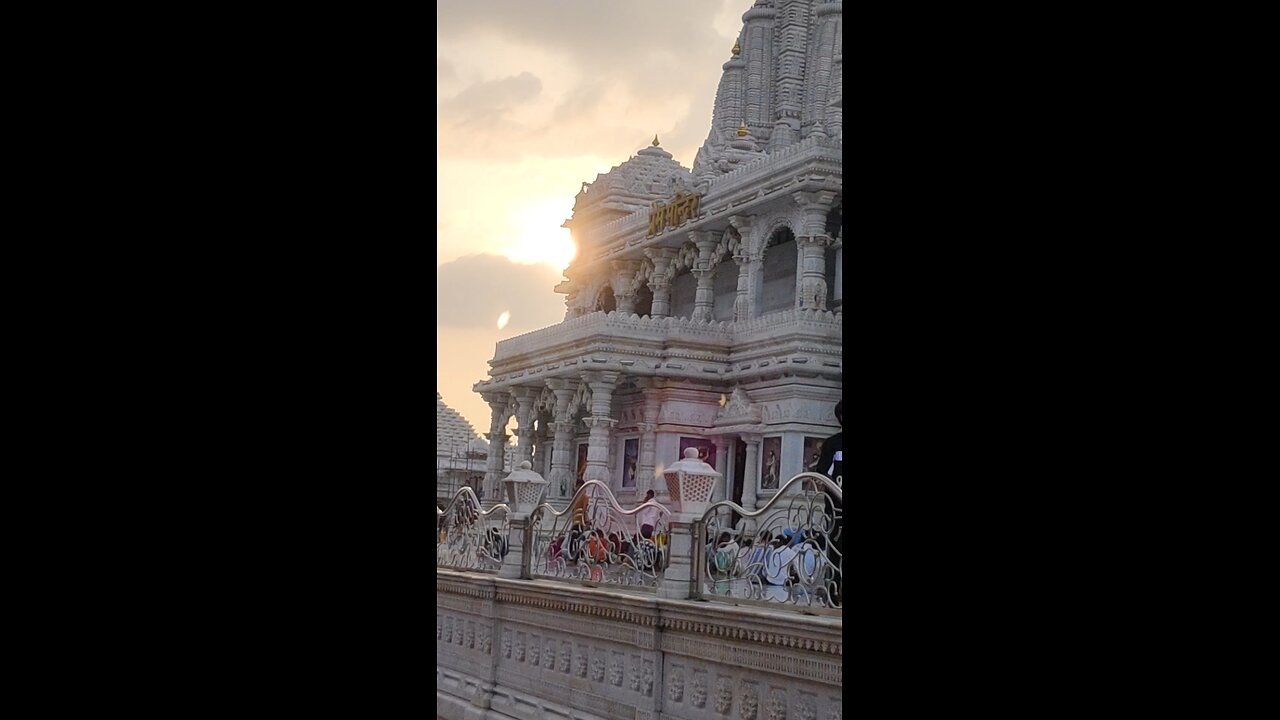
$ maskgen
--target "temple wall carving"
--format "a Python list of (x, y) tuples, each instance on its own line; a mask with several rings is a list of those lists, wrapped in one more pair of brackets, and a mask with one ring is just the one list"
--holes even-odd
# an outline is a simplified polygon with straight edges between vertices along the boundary
[(564, 718), (709, 720), (723, 718), (841, 718), (842, 619), (672, 600), (576, 586), (533, 588), (526, 582), (441, 570), (437, 582), (437, 715), (448, 720)]

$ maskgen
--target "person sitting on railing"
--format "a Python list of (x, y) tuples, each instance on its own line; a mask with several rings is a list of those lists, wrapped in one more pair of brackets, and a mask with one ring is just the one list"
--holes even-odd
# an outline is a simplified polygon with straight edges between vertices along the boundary
[(708, 572), (718, 577), (726, 577), (733, 567), (737, 557), (739, 547), (729, 531), (723, 531), (715, 541), (707, 545)]
[(632, 553), (632, 546), (625, 535), (617, 530), (608, 534), (608, 549), (612, 557), (630, 556)]
[(755, 576), (763, 580), (765, 576), (765, 569), (768, 556), (772, 548), (773, 537), (771, 532), (762, 529), (752, 546), (748, 556), (746, 568), (744, 568), (744, 574)]
[(587, 541), (587, 549), (588, 555), (593, 562), (598, 563), (603, 563), (607, 561), (608, 557), (608, 544), (602, 529), (594, 529), (589, 535)]
[(774, 539), (772, 551), (767, 554), (765, 565), (765, 595), (770, 598), (785, 601), (790, 597), (786, 587), (789, 581), (793, 581), (791, 574), (791, 563), (800, 552), (799, 548), (789, 544), (792, 538), (784, 535)]

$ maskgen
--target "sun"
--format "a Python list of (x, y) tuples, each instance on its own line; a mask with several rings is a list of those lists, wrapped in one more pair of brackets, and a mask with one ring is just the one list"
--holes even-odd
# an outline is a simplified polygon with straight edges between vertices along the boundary
[(544, 201), (527, 207), (518, 213), (514, 222), (516, 239), (508, 244), (505, 254), (510, 260), (520, 263), (545, 263), (560, 271), (568, 266), (577, 253), (577, 247), (568, 229), (559, 227), (571, 213), (571, 208), (566, 208), (564, 202)]

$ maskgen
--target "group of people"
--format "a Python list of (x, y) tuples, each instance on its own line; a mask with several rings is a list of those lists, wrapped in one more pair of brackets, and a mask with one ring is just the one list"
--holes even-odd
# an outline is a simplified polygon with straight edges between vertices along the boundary
[(623, 531), (621, 523), (612, 518), (605, 503), (592, 499), (585, 493), (577, 497), (570, 508), (570, 520), (566, 532), (553, 538), (547, 549), (548, 569), (561, 569), (570, 564), (588, 566), (590, 579), (596, 581), (602, 580), (605, 565), (627, 565), (639, 570), (652, 571), (663, 566), (665, 533), (657, 532), (661, 515), (661, 508), (653, 502), (654, 492), (649, 490), (634, 516), (637, 530), (631, 533)]
[(831, 563), (829, 555), (830, 538), (824, 535), (807, 533), (804, 529), (785, 528), (776, 535), (766, 529), (738, 544), (731, 531), (723, 531), (706, 549), (708, 575), (715, 581), (715, 591), (728, 594), (733, 580), (745, 580), (750, 584), (758, 584), (767, 598), (782, 600), (790, 599), (791, 595), (804, 593), (833, 594), (832, 586), (838, 575), (838, 566)]
[[(776, 535), (765, 529), (739, 543), (734, 532), (724, 530), (705, 544), (706, 572), (713, 581), (715, 592), (728, 594), (735, 579), (761, 585), (765, 598), (782, 600), (803, 599), (805, 594), (812, 593), (814, 598), (832, 606), (841, 604), (843, 559), (842, 548), (843, 516), (841, 499), (828, 494), (832, 516), (822, 532), (803, 528), (785, 528)], [(826, 476), (842, 489), (843, 444), (841, 431), (824, 440), (814, 471)], [(835, 405), (835, 417), (842, 427), (842, 400)], [(816, 481), (807, 481), (803, 486), (806, 491), (818, 489)]]

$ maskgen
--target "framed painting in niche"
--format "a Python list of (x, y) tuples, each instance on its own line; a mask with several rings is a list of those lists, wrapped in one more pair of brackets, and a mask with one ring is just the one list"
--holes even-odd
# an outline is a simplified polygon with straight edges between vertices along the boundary
[(580, 443), (577, 448), (576, 482), (574, 487), (574, 491), (583, 484), (585, 471), (587, 466), (587, 457), (588, 443)]
[(816, 467), (821, 455), (822, 445), (825, 438), (812, 437), (806, 436), (804, 439), (803, 463), (802, 470), (812, 472), (824, 472)]
[(781, 477), (780, 472), (781, 454), (781, 435), (763, 438), (761, 454), (761, 480), (760, 487), (764, 490), (777, 490), (780, 486)]
[(637, 487), (638, 456), (638, 438), (624, 439), (622, 488), (633, 488)]

